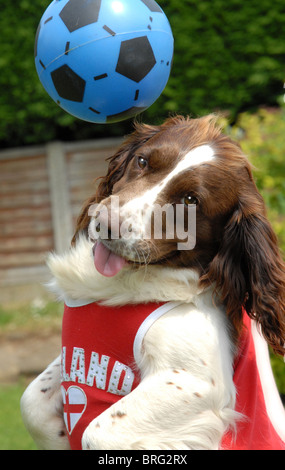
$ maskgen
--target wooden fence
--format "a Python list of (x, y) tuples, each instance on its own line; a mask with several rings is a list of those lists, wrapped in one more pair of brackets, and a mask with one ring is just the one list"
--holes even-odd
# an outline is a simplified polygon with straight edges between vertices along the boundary
[(121, 143), (121, 139), (108, 139), (77, 143), (71, 143), (54, 142), (41, 147), (32, 147), (20, 149), (5, 150), (0, 152), (0, 287), (11, 286), (40, 282), (46, 278), (47, 272), (45, 265), (46, 253), (52, 250), (60, 253), (69, 247), (76, 219), (83, 203), (95, 190), (94, 178), (105, 174), (107, 166), (106, 158), (114, 153), (117, 146)]

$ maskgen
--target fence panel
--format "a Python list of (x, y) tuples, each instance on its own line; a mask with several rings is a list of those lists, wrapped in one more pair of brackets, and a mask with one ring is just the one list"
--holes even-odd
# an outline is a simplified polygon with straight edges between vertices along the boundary
[(105, 174), (107, 167), (106, 158), (112, 155), (122, 139), (105, 139), (93, 141), (70, 143), (54, 142), (42, 147), (28, 147), (21, 149), (4, 150), (0, 152), (0, 287), (38, 282), (46, 279), (48, 274), (45, 265), (46, 253), (52, 250), (61, 252), (68, 248), (80, 209), (85, 200), (95, 191), (97, 178)]

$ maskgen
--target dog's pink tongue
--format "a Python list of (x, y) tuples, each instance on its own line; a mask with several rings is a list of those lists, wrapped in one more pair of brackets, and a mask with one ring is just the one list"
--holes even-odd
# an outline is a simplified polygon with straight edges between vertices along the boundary
[(101, 242), (97, 241), (93, 248), (94, 258), (94, 263), (96, 268), (99, 273), (107, 277), (111, 277), (116, 275), (124, 266), (127, 262), (126, 260), (119, 256), (113, 253)]

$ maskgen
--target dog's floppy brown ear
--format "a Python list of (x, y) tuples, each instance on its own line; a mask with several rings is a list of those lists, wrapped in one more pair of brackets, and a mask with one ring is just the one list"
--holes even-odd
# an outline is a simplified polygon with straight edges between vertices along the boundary
[(240, 331), (242, 324), (242, 307), (244, 307), (250, 317), (255, 319), (260, 325), (263, 336), (276, 353), (284, 355), (285, 351), (285, 266), (278, 248), (277, 239), (275, 234), (261, 207), (261, 196), (256, 192), (256, 202), (250, 193), (247, 201), (237, 207), (226, 225), (220, 249), (210, 264), (208, 271), (201, 279), (201, 284), (212, 282), (216, 284), (216, 288), (220, 295), (222, 301), (226, 307), (227, 313), (236, 329)]
[(124, 174), (128, 164), (133, 157), (136, 150), (158, 132), (160, 128), (159, 126), (153, 126), (135, 123), (134, 125), (135, 130), (122, 144), (114, 155), (108, 158), (109, 164), (107, 174), (103, 177), (97, 179), (101, 180), (98, 186), (96, 193), (85, 202), (78, 218), (74, 235), (72, 240), (72, 244), (75, 244), (77, 238), (80, 233), (87, 233), (90, 220), (90, 216), (88, 214), (90, 206), (101, 201), (105, 198), (112, 194), (113, 185), (120, 180)]

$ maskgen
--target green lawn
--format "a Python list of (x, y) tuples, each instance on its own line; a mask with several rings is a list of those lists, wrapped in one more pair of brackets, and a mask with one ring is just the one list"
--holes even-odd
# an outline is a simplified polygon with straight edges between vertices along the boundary
[[(26, 430), (23, 423), (20, 411), (20, 399), (28, 383), (27, 380), (23, 380), (19, 379), (19, 383), (7, 385), (0, 384), (0, 450), (32, 450), (37, 448)], [(18, 331), (28, 332), (29, 331), (60, 331), (62, 318), (62, 305), (52, 302), (44, 303), (42, 304), (37, 304), (14, 307), (9, 309), (0, 307), (0, 330), (2, 334)]]
[(26, 387), (26, 385), (22, 383), (11, 385), (1, 385), (0, 390), (0, 450), (35, 450), (36, 447), (24, 426), (21, 416), (19, 403), (22, 394)]

